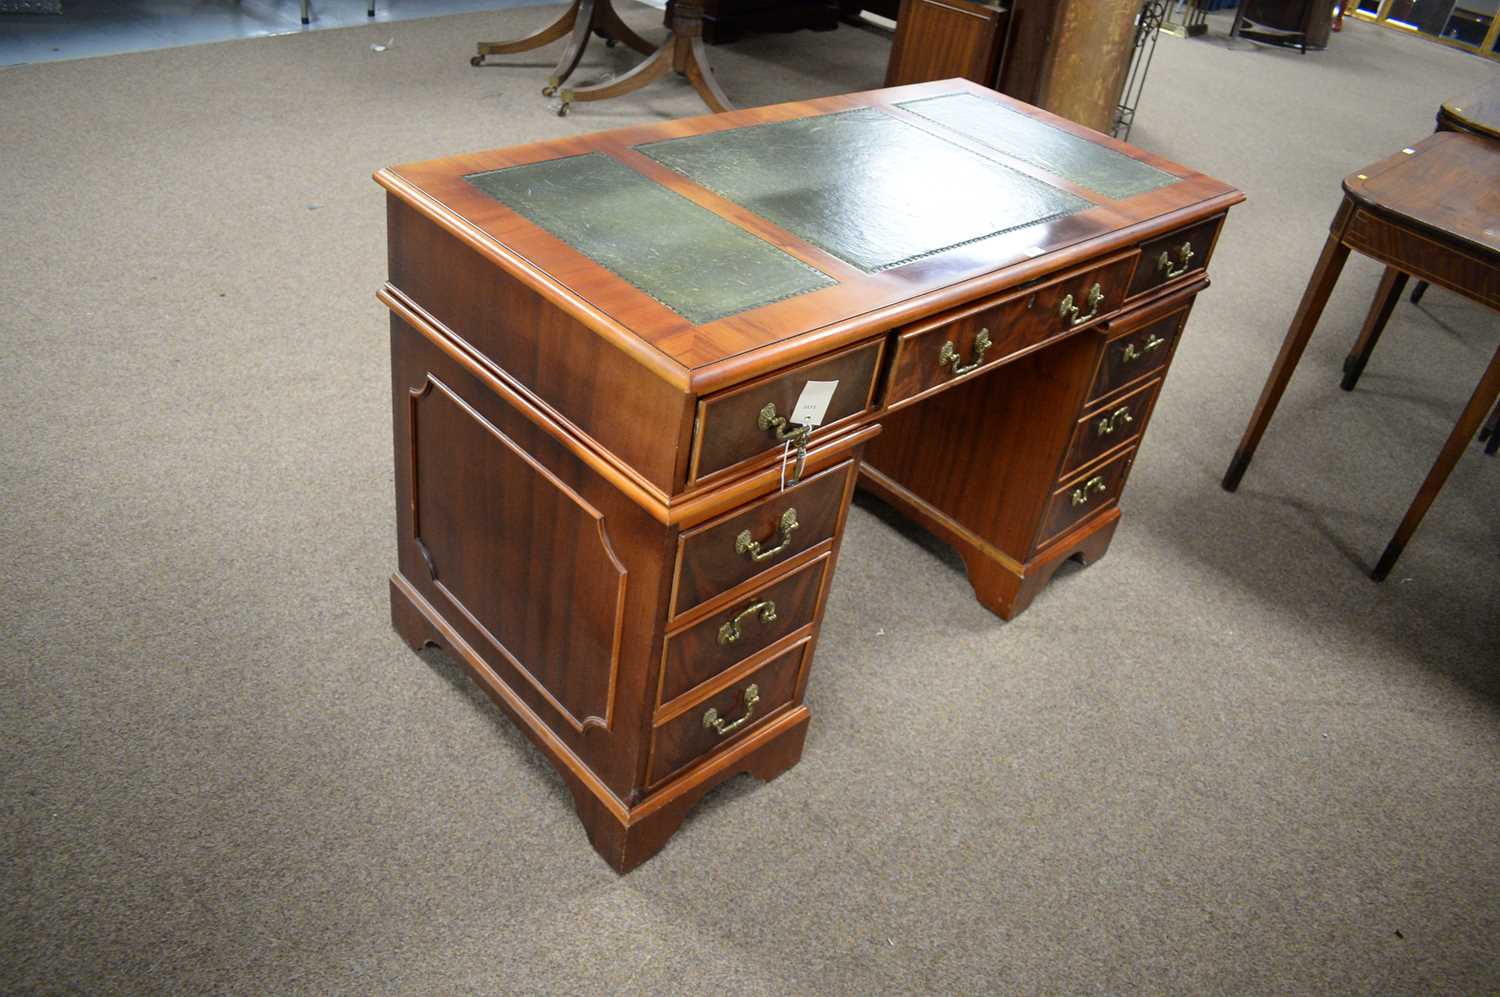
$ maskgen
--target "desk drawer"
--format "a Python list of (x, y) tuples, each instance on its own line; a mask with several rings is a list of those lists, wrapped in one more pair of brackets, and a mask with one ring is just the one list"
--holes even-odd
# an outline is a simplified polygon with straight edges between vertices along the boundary
[(1143, 245), (1129, 286), (1128, 297), (1133, 298), (1167, 285), (1201, 275), (1205, 270), (1223, 219), (1222, 215), (1207, 221), (1163, 236)]
[(1136, 256), (1129, 254), (1097, 267), (1069, 274), (1038, 286), (909, 327), (898, 338), (886, 395), (887, 405), (911, 401), (948, 382), (994, 366), (1108, 314), (1119, 307)]
[(1161, 370), (1169, 361), (1187, 316), (1188, 303), (1182, 309), (1110, 339), (1104, 346), (1086, 404), (1091, 405), (1100, 399)]
[[(849, 460), (809, 477), (784, 491), (776, 492), (680, 536), (672, 616), (680, 615), (714, 596), (782, 564), (795, 555), (833, 537), (849, 492), (856, 462)], [(744, 533), (756, 548), (740, 540)]]
[(767, 425), (760, 414), (769, 407), (772, 417), (784, 420), (791, 412), (808, 381), (834, 381), (838, 383), (820, 429), (813, 434), (814, 440), (832, 425), (870, 409), (875, 379), (883, 347), (881, 338), (809, 362), (787, 371), (704, 399), (699, 405), (691, 479), (696, 481), (758, 455), (781, 448), (775, 424)]
[(668, 703), (814, 620), (830, 556), (825, 554), (805, 566), (738, 599), (694, 625), (667, 638), (658, 704)]
[(1118, 499), (1136, 451), (1133, 447), (1105, 464), (1078, 475), (1055, 491), (1050, 501), (1037, 546), (1041, 547), (1054, 538), (1113, 504)]
[(1156, 379), (1131, 393), (1097, 408), (1080, 419), (1076, 425), (1063, 466), (1063, 476), (1090, 463), (1102, 455), (1137, 439), (1143, 431), (1162, 380)]
[(716, 752), (752, 732), (777, 711), (795, 699), (808, 643), (804, 641), (660, 724), (653, 731), (647, 785), (654, 785), (700, 757)]

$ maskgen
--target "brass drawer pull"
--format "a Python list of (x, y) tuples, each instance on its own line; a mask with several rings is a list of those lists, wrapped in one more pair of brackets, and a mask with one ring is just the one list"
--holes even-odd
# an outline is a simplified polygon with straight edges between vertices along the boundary
[(1177, 251), (1179, 265), (1174, 268), (1169, 250), (1163, 251), (1158, 259), (1157, 267), (1164, 277), (1169, 280), (1178, 277), (1187, 272), (1190, 267), (1190, 262), (1195, 255), (1190, 241), (1182, 244)]
[(703, 727), (714, 730), (719, 736), (725, 736), (736, 731), (748, 723), (759, 700), (758, 685), (752, 684), (745, 688), (743, 696), (745, 711), (743, 715), (735, 721), (727, 722), (719, 716), (716, 708), (709, 708), (703, 718)]
[(796, 446), (794, 469), (788, 479), (788, 483), (793, 484), (799, 481), (804, 470), (807, 453), (807, 441), (812, 429), (804, 425), (790, 427), (786, 418), (777, 415), (774, 403), (768, 403), (758, 412), (757, 426), (762, 431), (773, 431), (777, 442), (790, 442)]
[(742, 636), (741, 623), (748, 617), (758, 614), (763, 623), (776, 623), (777, 617), (775, 603), (770, 600), (759, 600), (751, 604), (722, 625), (718, 632), (718, 643), (725, 645), (738, 641)]
[(946, 341), (941, 349), (938, 360), (940, 368), (951, 365), (953, 376), (965, 374), (976, 369), (982, 364), (984, 355), (992, 344), (988, 328), (981, 328), (973, 343), (973, 359), (968, 365), (960, 365), (960, 357), (953, 341)]
[(764, 561), (782, 552), (791, 542), (791, 535), (799, 526), (795, 508), (788, 508), (781, 516), (779, 522), (780, 543), (770, 549), (763, 549), (760, 541), (754, 540), (748, 529), (740, 532), (736, 537), (735, 550), (736, 554), (746, 554), (755, 562)]
[(1075, 507), (1086, 504), (1089, 500), (1092, 493), (1104, 493), (1107, 489), (1105, 478), (1101, 475), (1097, 475), (1087, 480), (1081, 487), (1075, 488), (1071, 494), (1071, 504)]
[(1059, 310), (1061, 317), (1072, 326), (1077, 326), (1092, 319), (1097, 315), (1104, 296), (1100, 283), (1096, 282), (1089, 289), (1086, 302), (1090, 307), (1090, 311), (1086, 314), (1080, 314), (1080, 310), (1075, 303), (1072, 294), (1066, 294), (1060, 303)]
[(783, 417), (777, 415), (775, 403), (769, 403), (760, 410), (757, 421), (758, 428), (762, 431), (774, 431), (775, 438), (779, 442), (791, 441), (796, 442), (804, 441), (810, 432), (809, 426), (794, 426), (789, 429), (787, 420)]
[(1096, 428), (1097, 435), (1104, 436), (1112, 434), (1119, 425), (1130, 425), (1134, 421), (1128, 406), (1119, 408), (1109, 415), (1099, 419)]
[(1134, 343), (1127, 343), (1122, 353), (1122, 363), (1130, 363), (1157, 349), (1166, 342), (1165, 338), (1153, 334), (1149, 336), (1141, 349), (1137, 350)]

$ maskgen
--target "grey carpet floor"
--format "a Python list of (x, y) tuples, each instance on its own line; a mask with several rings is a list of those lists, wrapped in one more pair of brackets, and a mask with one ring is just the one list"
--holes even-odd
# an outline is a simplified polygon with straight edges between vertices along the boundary
[[(372, 296), (383, 278), (384, 207), (369, 172), (387, 164), (699, 112), (696, 98), (676, 80), (559, 120), (537, 92), (551, 51), (481, 72), (466, 65), (474, 41), (539, 27), (555, 10), (539, 8), (0, 70), (0, 754), (0, 990), (7, 992), (447, 993), (1495, 992), (1500, 989), (1500, 529), (1494, 516), (1500, 464), (1472, 447), (1388, 583), (1365, 578), (1500, 337), (1496, 317), (1439, 290), (1399, 310), (1357, 393), (1337, 390), (1338, 369), (1379, 273), (1354, 259), (1240, 493), (1217, 485), (1324, 237), (1344, 174), (1427, 134), (1439, 100), (1494, 78), (1500, 66), (1360, 23), (1307, 57), (1209, 38), (1161, 41), (1132, 140), (1243, 187), (1125, 499), (1125, 520), (1107, 559), (1063, 574), (1011, 625), (979, 609), (952, 554), (867, 501), (854, 510), (807, 698), (815, 716), (802, 764), (772, 784), (737, 779), (703, 803), (658, 858), (620, 879), (588, 847), (560, 779), (441, 652), (412, 655), (388, 628), (385, 577), (394, 564), (385, 315)], [(748, 41), (713, 53), (724, 89), (745, 105), (879, 86), (888, 42), (848, 28)], [(624, 68), (630, 56), (595, 48), (582, 75)], [(630, 19), (657, 35), (659, 13), (640, 7)]]

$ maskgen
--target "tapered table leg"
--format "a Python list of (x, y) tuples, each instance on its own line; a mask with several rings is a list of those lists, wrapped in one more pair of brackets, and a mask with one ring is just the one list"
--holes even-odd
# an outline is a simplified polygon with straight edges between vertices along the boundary
[(1500, 347), (1494, 356), (1402, 521), (1371, 574), (1373, 580), (1380, 581), (1387, 576), (1414, 533), (1454, 467), (1488, 413), (1500, 397)]
[(1387, 266), (1373, 300), (1364, 325), (1343, 366), (1342, 390), (1351, 391), (1355, 387), (1391, 315), (1408, 280), (1407, 275), (1394, 267)]
[(1235, 490), (1248, 465), (1298, 363), (1348, 257), (1349, 248), (1342, 243), (1336, 222), (1335, 230), (1328, 238), (1290, 325), (1285, 339), (1236, 452), (1223, 478), (1222, 487), (1231, 492)]

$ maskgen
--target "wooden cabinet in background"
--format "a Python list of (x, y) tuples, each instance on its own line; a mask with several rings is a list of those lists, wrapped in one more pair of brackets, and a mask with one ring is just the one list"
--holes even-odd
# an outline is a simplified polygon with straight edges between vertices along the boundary
[(1107, 134), (1112, 130), (1132, 53), (1139, 0), (1009, 0), (1002, 4), (983, 4), (965, 0), (903, 0), (886, 79), (887, 86), (959, 77), (969, 79)]
[(886, 87), (958, 77), (991, 87), (995, 83), (1007, 17), (1006, 10), (999, 5), (962, 0), (902, 0), (885, 81)]
[[(811, 2), (804, 0), (702, 0), (703, 14), (702, 35), (706, 43), (715, 45), (733, 42), (744, 33), (787, 32), (805, 29), (817, 31), (832, 31), (838, 26), (841, 10), (835, 1)], [(672, 22), (669, 14), (665, 23), (670, 31)]]

